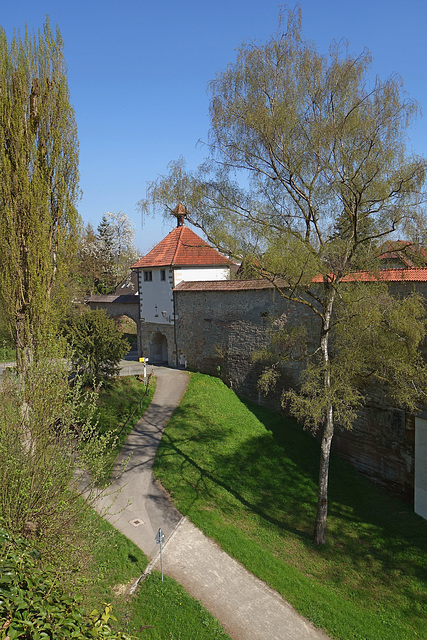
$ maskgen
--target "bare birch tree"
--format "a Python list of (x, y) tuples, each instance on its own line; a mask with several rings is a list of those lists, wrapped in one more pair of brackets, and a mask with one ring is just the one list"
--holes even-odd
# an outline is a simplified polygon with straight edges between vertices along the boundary
[[(142, 207), (161, 206), (171, 211), (180, 200), (191, 213), (191, 218), (221, 250), (242, 258), (251, 257), (284, 297), (309, 308), (318, 320), (319, 332), (314, 350), (303, 354), (307, 365), (298, 390), (285, 390), (284, 399), (293, 414), (307, 426), (322, 433), (317, 515), (314, 534), (315, 545), (325, 542), (328, 501), (328, 468), (335, 421), (349, 428), (363, 399), (358, 387), (363, 376), (377, 377), (389, 390), (396, 390), (395, 399), (414, 408), (421, 391), (412, 384), (414, 379), (425, 384), (425, 368), (415, 349), (424, 336), (425, 326), (419, 300), (411, 299), (407, 305), (413, 305), (413, 329), (396, 320), (398, 308), (385, 290), (376, 296), (371, 287), (345, 284), (350, 273), (374, 268), (376, 246), (407, 225), (423, 198), (426, 161), (407, 152), (407, 128), (417, 113), (417, 105), (405, 96), (400, 78), (392, 77), (384, 82), (377, 78), (370, 83), (371, 57), (367, 50), (354, 57), (345, 45), (332, 44), (328, 56), (319, 54), (314, 44), (302, 39), (300, 10), (280, 18), (277, 34), (265, 44), (242, 44), (235, 60), (211, 82), (209, 158), (195, 175), (186, 171), (182, 160), (171, 164), (169, 174), (152, 183)], [(353, 340), (353, 351), (349, 351), (355, 331), (360, 338), (363, 324), (359, 311), (375, 308), (378, 314), (371, 313), (373, 334), (393, 337), (395, 350), (384, 348), (373, 357), (373, 341), (364, 349)], [(333, 334), (342, 351), (330, 349)], [(397, 353), (405, 366), (397, 373)], [(342, 355), (354, 358), (354, 369)]]

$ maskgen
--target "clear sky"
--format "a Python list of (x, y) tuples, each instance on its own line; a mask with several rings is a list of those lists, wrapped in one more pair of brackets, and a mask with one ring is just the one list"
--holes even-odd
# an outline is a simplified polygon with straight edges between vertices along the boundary
[[(168, 225), (161, 219), (146, 219), (142, 228), (136, 204), (145, 194), (148, 183), (167, 171), (167, 163), (183, 155), (189, 168), (195, 168), (206, 154), (198, 140), (206, 141), (209, 127), (207, 83), (235, 57), (235, 50), (243, 41), (264, 41), (276, 30), (279, 4), (276, 0), (158, 0), (3, 0), (0, 7), (0, 24), (10, 38), (14, 28), (23, 32), (25, 25), (37, 31), (49, 14), (52, 27), (59, 26), (64, 40), (70, 90), (79, 131), (81, 185), (83, 196), (78, 207), (83, 220), (97, 226), (104, 212), (123, 210), (137, 226), (136, 243), (143, 255), (172, 229), (174, 220)], [(352, 53), (360, 53), (366, 46), (373, 54), (373, 71), (383, 79), (394, 73), (400, 74), (410, 97), (418, 101), (425, 114), (410, 131), (410, 146), (416, 153), (427, 156), (427, 0), (301, 0), (304, 37), (316, 42), (320, 52), (326, 53), (332, 40), (348, 39)]]

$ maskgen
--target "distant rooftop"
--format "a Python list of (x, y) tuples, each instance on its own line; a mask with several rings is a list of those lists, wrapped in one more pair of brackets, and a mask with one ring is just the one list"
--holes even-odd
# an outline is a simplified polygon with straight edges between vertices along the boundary
[[(350, 273), (341, 280), (344, 282), (373, 282), (377, 281), (386, 282), (427, 282), (427, 267), (422, 267), (418, 268), (402, 268), (384, 269), (374, 272), (370, 272), (366, 271)], [(323, 276), (319, 275), (313, 279), (313, 282), (321, 282)]]

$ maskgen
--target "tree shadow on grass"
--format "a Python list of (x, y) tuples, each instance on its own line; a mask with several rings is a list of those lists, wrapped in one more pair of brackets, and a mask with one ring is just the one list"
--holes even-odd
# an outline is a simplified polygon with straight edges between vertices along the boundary
[[(201, 504), (208, 497), (210, 503), (239, 527), (244, 518), (243, 511), (258, 516), (256, 536), (261, 540), (275, 528), (280, 537), (297, 536), (304, 544), (314, 563), (321, 563), (312, 572), (322, 574), (321, 579), (348, 590), (351, 586), (358, 591), (378, 589), (379, 597), (385, 597), (391, 577), (409, 604), (402, 614), (412, 619), (418, 615), (424, 599), (421, 585), (426, 579), (426, 545), (427, 523), (417, 516), (405, 505), (389, 496), (336, 456), (331, 456), (328, 543), (318, 548), (311, 546), (311, 535), (315, 517), (319, 443), (294, 422), (250, 403), (244, 402), (246, 407), (264, 427), (255, 435), (249, 435), (233, 448), (233, 440), (238, 438), (233, 427), (218, 423), (194, 404), (182, 403), (175, 415), (172, 428), (166, 430), (160, 447), (158, 463), (160, 467), (169, 459), (176, 475), (192, 489), (192, 503), (185, 506), (189, 511), (198, 500)], [(415, 582), (407, 581), (407, 576), (416, 578)]]
[[(181, 481), (187, 478), (194, 492), (194, 502), (201, 495), (214, 499), (215, 487), (223, 490), (249, 511), (281, 530), (286, 530), (305, 539), (310, 539), (311, 531), (298, 523), (310, 523), (314, 513), (312, 507), (315, 496), (315, 486), (312, 478), (301, 472), (296, 464), (285, 456), (278, 456), (277, 446), (268, 432), (246, 439), (235, 452), (226, 452), (225, 443), (232, 437), (231, 430), (215, 424), (195, 406), (188, 406), (184, 408), (180, 407), (174, 417), (176, 429), (166, 429), (159, 448), (156, 465), (159, 469), (168, 457), (173, 457), (175, 466)], [(189, 433), (184, 425), (190, 421), (204, 426), (202, 430)], [(208, 462), (204, 454), (205, 449), (209, 449)], [(299, 487), (298, 496), (294, 498), (296, 485)], [(287, 517), (281, 516), (287, 513)]]
[[(413, 512), (412, 508), (374, 484), (336, 454), (331, 454), (329, 485), (328, 544), (316, 548), (317, 555), (326, 560), (330, 567), (327, 577), (329, 581), (337, 584), (353, 581), (358, 590), (378, 588), (379, 594), (388, 589), (390, 582), (399, 583), (399, 587), (406, 600), (412, 604), (401, 613), (409, 618), (419, 617), (421, 609), (427, 606), (427, 522)], [(316, 481), (320, 451), (318, 442), (293, 421), (246, 401), (246, 406), (271, 433), (276, 444), (286, 450), (287, 454), (300, 471)], [(347, 570), (340, 573), (337, 566)], [(334, 562), (338, 553), (339, 563)], [(407, 579), (415, 578), (416, 582)]]

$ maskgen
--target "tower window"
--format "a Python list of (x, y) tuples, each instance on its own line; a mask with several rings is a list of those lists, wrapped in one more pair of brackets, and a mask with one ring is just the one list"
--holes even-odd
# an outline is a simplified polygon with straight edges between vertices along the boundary
[(166, 271), (164, 270), (162, 270), (160, 271), (161, 281), (165, 281), (166, 279)]
[(144, 271), (144, 281), (147, 282), (152, 281), (152, 271)]

